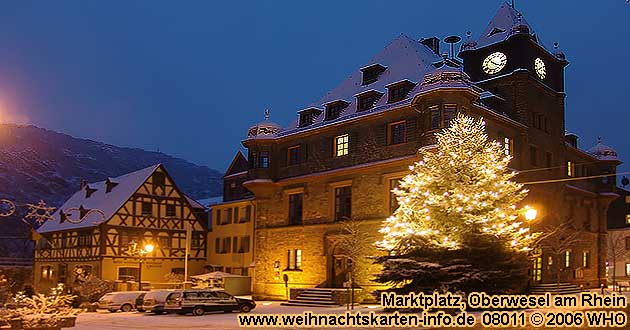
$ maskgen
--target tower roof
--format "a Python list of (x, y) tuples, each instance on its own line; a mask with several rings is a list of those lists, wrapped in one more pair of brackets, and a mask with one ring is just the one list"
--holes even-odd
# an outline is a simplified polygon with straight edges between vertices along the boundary
[(597, 144), (588, 150), (588, 153), (594, 156), (599, 160), (612, 161), (619, 161), (618, 155), (616, 150), (602, 143), (602, 138), (598, 136), (598, 140)]
[(464, 42), (462, 50), (476, 49), (507, 40), (509, 38), (513, 35), (521, 33), (525, 33), (530, 34), (537, 43), (544, 47), (538, 38), (532, 27), (525, 19), (521, 13), (507, 3), (503, 3), (499, 8), (494, 16), (491, 20), (486, 28), (476, 40), (471, 40)]

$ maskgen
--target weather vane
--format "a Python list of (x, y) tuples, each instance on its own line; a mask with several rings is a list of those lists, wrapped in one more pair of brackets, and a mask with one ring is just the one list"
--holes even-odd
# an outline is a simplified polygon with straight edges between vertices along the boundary
[(265, 113), (265, 120), (269, 120), (269, 109), (265, 109), (264, 115)]

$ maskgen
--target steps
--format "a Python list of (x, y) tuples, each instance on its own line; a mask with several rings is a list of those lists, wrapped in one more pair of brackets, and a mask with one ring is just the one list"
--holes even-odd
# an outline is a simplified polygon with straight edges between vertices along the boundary
[(296, 298), (284, 303), (281, 303), (281, 305), (286, 306), (298, 306), (321, 307), (337, 307), (340, 305), (333, 300), (333, 291), (329, 289), (311, 288), (312, 289), (307, 289), (301, 292)]
[(573, 294), (579, 294), (581, 291), (579, 287), (574, 284), (568, 283), (551, 283), (545, 284), (534, 285), (531, 290), (531, 294), (543, 294), (547, 293), (564, 295)]

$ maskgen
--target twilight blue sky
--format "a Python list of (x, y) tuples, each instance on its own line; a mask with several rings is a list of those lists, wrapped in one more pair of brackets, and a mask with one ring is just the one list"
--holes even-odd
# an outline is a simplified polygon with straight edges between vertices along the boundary
[[(271, 108), (271, 118), (284, 126), (294, 119), (298, 110), (319, 98), (401, 33), (414, 38), (455, 34), (463, 36), (468, 29), (476, 36), (483, 30), (502, 2), (498, 0), (460, 1), (219, 1), (31, 1), (3, 1), (0, 5), (0, 121), (17, 121), (113, 144), (161, 151), (224, 171), (250, 125), (262, 120), (265, 107)], [(571, 64), (566, 69), (567, 129), (579, 134), (581, 147), (590, 147), (601, 134), (605, 143), (617, 148), (622, 158), (630, 162), (630, 144), (626, 143), (629, 123), (630, 69), (627, 62), (630, 54), (630, 5), (623, 0), (581, 1), (516, 0), (516, 5), (547, 45), (559, 42)]]

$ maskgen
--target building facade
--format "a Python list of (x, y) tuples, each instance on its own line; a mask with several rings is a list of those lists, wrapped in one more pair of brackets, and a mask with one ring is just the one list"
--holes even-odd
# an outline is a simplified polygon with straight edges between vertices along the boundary
[[(594, 288), (605, 282), (606, 220), (609, 203), (616, 198), (614, 173), (619, 162), (594, 151), (588, 152), (578, 148), (577, 136), (565, 133), (564, 68), (569, 64), (561, 50), (545, 48), (522, 14), (504, 3), (479, 37), (465, 39), (458, 57), (440, 55), (438, 38), (415, 40), (402, 35), (394, 40), (383, 50), (320, 100), (299, 111), (295, 121), (285, 128), (267, 119), (251, 127), (242, 145), (248, 150), (248, 169), (243, 186), (254, 194), (256, 207), (254, 250), (255, 272), (253, 285), (255, 297), (284, 299), (286, 287), (341, 287), (347, 279), (350, 262), (338, 245), (344, 234), (343, 225), (349, 218), (361, 222), (366, 242), (378, 241), (381, 222), (396, 209), (396, 200), (391, 191), (402, 177), (409, 173), (408, 167), (418, 160), (417, 150), (434, 145), (434, 133), (446, 126), (457, 111), (485, 119), (489, 136), (503, 144), (506, 153), (514, 156), (510, 166), (520, 172), (516, 180), (525, 183), (531, 192), (525, 202), (539, 210), (537, 225), (539, 231), (565, 224), (581, 238), (562, 251), (542, 251), (531, 267), (531, 284), (561, 281)], [(368, 292), (379, 287), (370, 280), (379, 267), (368, 263), (355, 279), (357, 285)]]
[[(53, 214), (53, 219), (44, 223), (38, 230), (42, 237), (37, 243), (34, 268), (34, 281), (41, 290), (62, 283), (71, 286), (78, 285), (91, 275), (104, 279), (132, 285), (118, 285), (119, 289), (138, 287), (137, 282), (141, 276), (143, 282), (165, 283), (165, 275), (172, 273), (184, 274), (186, 254), (188, 253), (188, 270), (190, 275), (202, 274), (206, 260), (206, 235), (204, 207), (184, 194), (177, 186), (163, 165), (155, 165), (129, 174), (99, 182), (85, 184)], [(133, 242), (140, 249), (149, 243), (154, 247), (152, 251), (141, 256), (133, 251)]]

